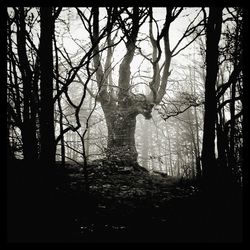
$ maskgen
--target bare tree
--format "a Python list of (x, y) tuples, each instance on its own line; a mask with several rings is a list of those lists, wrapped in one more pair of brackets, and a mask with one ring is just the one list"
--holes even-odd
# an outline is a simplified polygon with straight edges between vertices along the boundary
[[(102, 50), (99, 43), (100, 39), (99, 20), (99, 8), (93, 7), (90, 12), (89, 19), (79, 10), (84, 26), (88, 26), (88, 30), (90, 34), (94, 55), (93, 59), (96, 72), (96, 78), (98, 86), (101, 90), (98, 97), (104, 113), (108, 130), (107, 157), (117, 160), (133, 162), (136, 162), (138, 154), (135, 145), (135, 138), (136, 118), (138, 114), (142, 114), (146, 119), (150, 119), (152, 108), (156, 105), (160, 103), (165, 93), (169, 75), (170, 75), (170, 68), (171, 58), (176, 55), (183, 49), (187, 47), (192, 41), (180, 48), (180, 42), (196, 29), (191, 25), (194, 21), (190, 23), (180, 40), (172, 50), (170, 49), (169, 32), (170, 25), (180, 14), (183, 8), (174, 8), (168, 7), (166, 10), (166, 15), (163, 28), (160, 31), (157, 22), (154, 18), (152, 8), (106, 8), (107, 20), (106, 27), (107, 37), (106, 42), (108, 50), (104, 66), (102, 65), (101, 54)], [(131, 63), (137, 50), (144, 58), (150, 61), (153, 69), (153, 76), (148, 84), (150, 91), (149, 95), (139, 94), (135, 94), (132, 90), (134, 86), (131, 82)], [(122, 30), (122, 38), (124, 41), (126, 49), (125, 55), (122, 60), (119, 67), (119, 77), (116, 85), (110, 79), (112, 72), (110, 69), (113, 52), (111, 48), (115, 42), (112, 38), (112, 34), (117, 27)], [(138, 45), (138, 36), (140, 28), (147, 18), (149, 18), (149, 39), (151, 43), (153, 51), (151, 60), (149, 56), (144, 55), (142, 50)], [(156, 39), (154, 38), (153, 31), (153, 22), (158, 30)], [(158, 65), (163, 53), (164, 57), (164, 62), (162, 66)], [(163, 40), (164, 48), (162, 50), (162, 42)], [(195, 27), (199, 27), (200, 23)]]
[(217, 112), (216, 105), (216, 93), (215, 88), (218, 71), (218, 63), (219, 51), (218, 46), (221, 34), (222, 16), (222, 8), (209, 8), (209, 15), (208, 20), (206, 24), (206, 69), (205, 92), (205, 103), (204, 126), (203, 142), (202, 153), (202, 164), (203, 178), (210, 183), (215, 175), (216, 170), (215, 147), (215, 125)]
[(52, 40), (54, 32), (54, 21), (52, 12), (52, 8), (46, 7), (41, 7), (41, 27), (40, 50), (40, 55), (41, 77), (41, 94), (40, 117), (41, 152), (40, 160), (44, 163), (46, 167), (50, 167), (54, 165), (55, 161), (55, 146), (54, 123), (54, 112), (53, 89), (53, 47)]
[[(243, 114), (242, 109), (242, 101), (243, 97), (242, 86), (242, 40), (242, 23), (243, 13), (242, 8), (226, 8), (227, 12), (227, 19), (225, 19), (225, 30), (223, 34), (223, 46), (221, 47), (220, 62), (220, 76), (218, 79), (218, 84), (216, 93), (217, 95), (217, 109), (218, 115), (216, 127), (217, 132), (218, 152), (218, 159), (219, 167), (223, 169), (225, 177), (234, 182), (241, 182), (241, 164), (242, 156), (237, 153), (237, 148), (242, 148), (242, 144), (239, 139), (238, 147), (236, 143), (237, 138), (241, 137), (242, 119)], [(226, 112), (230, 113), (230, 119), (226, 120)], [(228, 79), (225, 75), (225, 71), (229, 75)]]
[(37, 128), (36, 121), (37, 123), (38, 107), (37, 109), (38, 101), (38, 94), (37, 96), (39, 68), (39, 60), (37, 56), (37, 48), (32, 42), (32, 38), (34, 35), (32, 32), (28, 33), (26, 27), (26, 20), (29, 19), (29, 28), (32, 29), (36, 21), (31, 17), (33, 13), (31, 13), (23, 7), (17, 7), (15, 8), (8, 8), (8, 15), (7, 24), (8, 30), (7, 37), (8, 45), (8, 56), (7, 63), (9, 71), (8, 72), (8, 88), (9, 94), (7, 102), (8, 112), (14, 130), (19, 128), (21, 132), (23, 152), (24, 158), (28, 161), (36, 161), (38, 158), (38, 141), (36, 132)]

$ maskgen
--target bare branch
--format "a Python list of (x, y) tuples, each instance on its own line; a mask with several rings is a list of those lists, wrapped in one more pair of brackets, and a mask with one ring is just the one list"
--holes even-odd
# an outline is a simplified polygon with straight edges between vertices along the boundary
[(200, 14), (202, 10), (200, 10), (197, 14), (192, 21), (193, 22), (190, 22), (182, 36), (179, 40), (175, 46), (172, 50), (172, 52), (173, 56), (177, 55), (180, 51), (187, 47), (191, 42), (193, 42), (204, 29), (203, 27), (202, 31), (198, 32), (198, 35), (187, 45), (180, 49), (179, 50), (179, 51), (174, 54), (174, 53), (180, 44), (183, 40), (185, 38), (189, 36), (195, 31), (196, 31), (197, 27), (199, 27), (201, 24), (202, 26), (203, 20), (201, 21), (196, 25), (195, 26), (193, 25), (195, 21), (198, 17)]
[(54, 21), (57, 19), (60, 14), (62, 10), (62, 7), (58, 7), (56, 11), (56, 9), (54, 9), (54, 13), (53, 17)]
[[(182, 12), (183, 8), (183, 7), (178, 8), (180, 9), (177, 8), (175, 8), (174, 7), (172, 15), (173, 21), (179, 16), (179, 14)], [(179, 10), (176, 12), (176, 11), (177, 9)]]
[(183, 113), (188, 110), (188, 109), (192, 107), (196, 107), (201, 105), (205, 103), (203, 102), (199, 103), (193, 104), (195, 103), (190, 104), (185, 108), (181, 110), (179, 110), (175, 112), (172, 114), (164, 114), (164, 117), (163, 118), (165, 121), (171, 117), (175, 117), (182, 113)]
[[(206, 29), (205, 28), (204, 26), (203, 29), (200, 29), (202, 30), (198, 32), (193, 39), (189, 40), (191, 41), (189, 42), (173, 54), (172, 54), (172, 58), (173, 57), (180, 53), (181, 51), (185, 49), (192, 43), (197, 39), (197, 37), (201, 36), (202, 32)], [(171, 52), (173, 53), (173, 51)]]
[[(232, 102), (233, 102), (233, 100), (231, 99), (229, 99), (219, 104), (219, 106), (217, 108), (218, 111), (224, 107), (226, 105)], [(235, 97), (234, 101), (238, 101), (236, 100), (242, 100), (242, 96), (237, 96), (239, 97)]]
[(122, 94), (123, 96), (125, 90), (129, 89), (130, 75), (130, 65), (133, 59), (135, 48), (136, 39), (138, 34), (139, 28), (139, 10), (138, 6), (133, 8), (132, 21), (133, 19), (131, 31), (128, 37), (127, 36), (128, 40), (126, 44), (127, 50), (126, 54), (123, 59), (120, 65), (119, 72), (118, 86), (122, 89), (124, 90), (124, 91), (120, 91), (119, 94), (121, 102), (122, 102)]
[(232, 84), (237, 81), (238, 78), (240, 73), (242, 70), (242, 62), (241, 60), (237, 66), (235, 66), (235, 67), (229, 78), (228, 82), (218, 87), (217, 91), (217, 95), (216, 97), (218, 102), (219, 99), (226, 91), (231, 85)]

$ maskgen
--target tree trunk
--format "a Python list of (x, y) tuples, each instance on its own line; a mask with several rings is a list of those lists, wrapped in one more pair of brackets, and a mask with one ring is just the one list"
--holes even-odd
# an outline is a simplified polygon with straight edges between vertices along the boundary
[[(194, 153), (195, 155), (196, 156), (197, 154), (197, 152), (195, 153), (196, 149), (195, 151), (196, 145), (195, 147), (194, 142), (192, 142), (191, 145), (192, 145), (191, 148), (191, 163), (192, 175), (192, 179), (195, 179), (195, 168)], [(198, 157), (195, 157), (196, 158)]]
[(33, 162), (37, 160), (38, 156), (38, 148), (36, 134), (36, 112), (34, 104), (33, 95), (32, 76), (32, 72), (27, 55), (26, 40), (26, 35), (25, 37), (26, 29), (24, 8), (20, 7), (19, 15), (19, 19), (20, 25), (17, 31), (17, 45), (20, 68), (23, 84), (23, 97), (24, 101), (23, 112), (23, 125), (21, 131), (23, 142), (23, 149), (24, 159), (28, 162)]
[[(151, 161), (151, 166), (150, 170), (154, 171), (155, 169), (155, 163), (154, 161), (155, 157), (155, 153), (154, 149), (155, 149), (153, 130), (151, 128), (150, 130), (150, 145), (149, 143), (150, 147), (150, 151)], [(152, 122), (151, 125), (152, 127)]]
[(63, 130), (63, 113), (61, 103), (61, 97), (58, 98), (58, 102), (59, 114), (60, 112), (59, 117), (59, 123), (61, 138), (61, 166), (64, 167), (65, 165), (65, 144)]
[(177, 158), (177, 177), (180, 177), (180, 165), (181, 153), (179, 143), (179, 124), (177, 124), (176, 131), (176, 142)]
[(149, 131), (149, 123), (145, 120), (144, 124), (142, 125), (144, 125), (142, 129), (142, 134), (143, 132), (142, 139), (143, 137), (142, 148), (142, 166), (147, 169), (148, 169), (148, 160), (149, 144), (148, 146), (149, 141), (148, 139), (149, 133), (148, 135)]
[(199, 143), (200, 145), (199, 134), (199, 125), (198, 120), (197, 109), (198, 108), (194, 107), (195, 115), (195, 121), (196, 137), (196, 151), (197, 149), (196, 156), (196, 176), (198, 180), (201, 178), (201, 172), (200, 155), (200, 147)]
[(216, 170), (215, 147), (215, 126), (217, 110), (216, 107), (216, 94), (215, 87), (218, 70), (218, 54), (219, 56), (218, 46), (220, 38), (221, 31), (222, 17), (222, 8), (210, 8), (209, 12), (209, 16), (207, 25), (206, 58), (206, 67), (205, 94), (205, 103), (204, 126), (203, 142), (202, 157), (202, 166), (204, 181), (208, 184), (216, 184), (212, 181), (217, 177), (215, 172)]
[(122, 112), (118, 110), (114, 110), (116, 111), (111, 111), (105, 112), (105, 116), (108, 130), (108, 136), (107, 151), (106, 153), (108, 158), (115, 161), (126, 163), (136, 163), (138, 154), (136, 149), (135, 142), (136, 117), (137, 116), (126, 111)]
[[(89, 161), (90, 147), (90, 141), (91, 137), (90, 139), (91, 133), (91, 126), (88, 126), (87, 135), (85, 142), (85, 148), (86, 156), (88, 159)], [(89, 102), (88, 107), (90, 113), (92, 109), (92, 99), (90, 95), (89, 97)], [(91, 116), (89, 116), (89, 120), (88, 122), (90, 125), (91, 120)], [(90, 87), (90, 91), (92, 91), (92, 84)]]
[[(168, 147), (169, 153), (169, 157), (170, 171), (169, 175), (173, 176), (173, 166), (172, 153), (171, 144), (171, 140), (168, 128), (166, 124), (165, 125), (167, 135)], [(165, 155), (167, 151), (168, 150), (165, 150)], [(164, 140), (165, 142), (166, 144), (166, 140)], [(166, 160), (165, 165), (167, 162)]]
[(159, 166), (158, 164), (158, 169), (156, 170), (160, 170), (158, 171), (163, 172), (163, 170), (161, 164), (162, 164), (161, 161), (162, 163), (161, 154), (161, 147), (162, 149), (160, 140), (159, 136), (158, 129), (155, 125), (156, 135), (156, 136), (158, 151), (158, 155), (157, 159), (158, 161)]
[(73, 150), (73, 158), (71, 158), (75, 161), (77, 161), (77, 151), (76, 151), (78, 148), (78, 144), (77, 139), (78, 141), (77, 134), (75, 133), (73, 133), (73, 139), (72, 137), (73, 141), (73, 145), (71, 146), (76, 150)]
[[(223, 124), (225, 124), (225, 113), (224, 106), (216, 112), (218, 112), (218, 113), (216, 121), (216, 126), (217, 140), (218, 160), (218, 167), (224, 170), (228, 167), (227, 158), (226, 145), (228, 145), (228, 141), (227, 136), (224, 129)], [(221, 83), (225, 82), (224, 81), (223, 68), (220, 73)], [(222, 103), (224, 103), (224, 95), (222, 95)], [(219, 81), (218, 80), (217, 87), (218, 88)], [(218, 106), (220, 105), (220, 102), (219, 101)], [(225, 171), (224, 171), (222, 172), (227, 172)]]
[(54, 130), (54, 113), (53, 90), (53, 62), (52, 43), (52, 39), (54, 31), (54, 23), (52, 15), (52, 8), (46, 7), (41, 7), (41, 32), (40, 47), (41, 51), (40, 55), (41, 65), (41, 119), (40, 123), (41, 141), (41, 161), (45, 166), (45, 168), (50, 167), (54, 164), (55, 160), (55, 154), (56, 150)]
[(7, 151), (7, 159), (8, 161), (11, 160), (15, 159), (14, 152), (12, 148), (12, 146), (10, 138), (10, 128), (11, 130), (10, 121), (11, 121), (10, 119), (10, 115), (11, 114), (7, 113), (7, 119), (6, 134)]
[(236, 166), (235, 151), (235, 102), (236, 88), (236, 84), (234, 81), (231, 88), (231, 94), (230, 111), (230, 116), (231, 120), (230, 125), (230, 129), (229, 150), (229, 165), (230, 169), (234, 174)]

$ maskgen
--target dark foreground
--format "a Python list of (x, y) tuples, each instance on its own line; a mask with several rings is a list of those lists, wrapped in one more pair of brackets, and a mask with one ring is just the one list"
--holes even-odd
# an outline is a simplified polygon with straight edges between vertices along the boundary
[(172, 177), (164, 177), (157, 175), (151, 175), (146, 171), (128, 166), (119, 166), (106, 163), (97, 163), (89, 167), (89, 194), (84, 193), (85, 181), (83, 173), (77, 166), (69, 165), (64, 169), (57, 167), (54, 176), (54, 187), (46, 188), (47, 182), (39, 183), (39, 177), (25, 172), (25, 164), (18, 162), (9, 167), (8, 180), (7, 235), (8, 242), (143, 242), (162, 242), (166, 243), (187, 242), (213, 242), (230, 243), (242, 241), (242, 199), (240, 191), (235, 189), (218, 190), (212, 193), (202, 193), (195, 183), (184, 182)]

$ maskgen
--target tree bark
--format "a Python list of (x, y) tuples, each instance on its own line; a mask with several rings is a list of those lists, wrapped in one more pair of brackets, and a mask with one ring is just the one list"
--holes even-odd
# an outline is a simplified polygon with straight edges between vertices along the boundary
[(142, 144), (142, 166), (147, 169), (148, 169), (148, 157), (149, 147), (148, 143), (149, 145), (149, 139), (148, 141), (149, 135), (149, 125), (147, 121), (145, 119), (144, 125), (143, 123), (142, 134), (143, 141)]
[[(220, 168), (226, 170), (226, 169), (228, 166), (227, 155), (228, 155), (227, 151), (228, 139), (224, 129), (223, 124), (225, 124), (225, 112), (224, 107), (223, 105), (220, 109), (219, 106), (218, 109), (217, 114), (218, 112), (216, 123), (217, 140), (218, 158), (218, 164)], [(224, 80), (224, 72), (225, 68), (223, 69), (221, 69), (220, 76), (221, 81), (223, 84)], [(224, 95), (222, 95), (222, 103), (224, 103)], [(218, 100), (218, 107), (219, 105), (220, 107), (220, 102)], [(218, 90), (218, 85), (217, 88)], [(222, 171), (225, 172), (227, 171)]]
[(125, 111), (122, 112), (118, 110), (111, 111), (105, 112), (105, 116), (108, 130), (108, 136), (107, 151), (106, 153), (108, 158), (120, 162), (127, 162), (136, 163), (138, 155), (135, 144), (135, 139), (136, 119), (136, 115)]
[(205, 92), (205, 103), (204, 126), (203, 140), (202, 157), (202, 168), (204, 181), (211, 184), (213, 180), (216, 175), (215, 142), (215, 125), (217, 112), (216, 105), (216, 93), (215, 89), (216, 81), (218, 70), (218, 58), (219, 54), (218, 47), (221, 32), (222, 16), (222, 8), (210, 8), (207, 26), (206, 55), (206, 67)]
[(24, 159), (28, 162), (35, 162), (38, 158), (38, 148), (36, 134), (36, 114), (37, 110), (35, 110), (33, 97), (32, 84), (32, 71), (30, 67), (29, 61), (27, 56), (26, 41), (25, 33), (26, 33), (24, 8), (20, 6), (19, 11), (19, 24), (17, 32), (17, 45), (19, 61), (20, 65), (20, 69), (22, 77), (23, 85), (24, 104), (23, 111), (23, 126), (21, 127), (21, 131), (23, 142), (23, 149)]
[(52, 8), (48, 7), (41, 7), (41, 35), (40, 44), (41, 76), (41, 119), (40, 123), (41, 143), (41, 156), (40, 161), (44, 164), (46, 168), (52, 166), (55, 162), (55, 150), (56, 152), (54, 129), (54, 113), (53, 90), (53, 58), (52, 39), (54, 32), (54, 23), (52, 15)]

